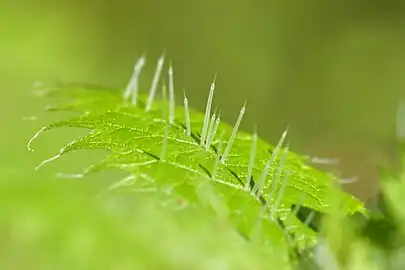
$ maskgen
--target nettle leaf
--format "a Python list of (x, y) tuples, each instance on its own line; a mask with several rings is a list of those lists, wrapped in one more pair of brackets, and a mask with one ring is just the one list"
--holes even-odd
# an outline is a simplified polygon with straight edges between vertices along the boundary
[[(68, 143), (56, 156), (41, 163), (39, 167), (72, 151), (87, 149), (99, 149), (108, 151), (109, 155), (98, 163), (86, 168), (80, 173), (72, 176), (83, 177), (91, 173), (114, 169), (118, 169), (127, 172), (129, 176), (109, 187), (115, 189), (120, 188), (131, 189), (135, 192), (146, 191), (167, 203), (168, 207), (179, 210), (186, 207), (192, 207), (231, 223), (242, 236), (286, 257), (291, 247), (300, 250), (313, 246), (316, 241), (317, 231), (315, 226), (310, 226), (315, 213), (327, 214), (332, 202), (338, 198), (340, 212), (348, 216), (363, 209), (363, 205), (356, 199), (337, 188), (335, 184), (337, 180), (331, 175), (317, 170), (311, 167), (307, 158), (290, 151), (284, 143), (287, 131), (283, 135), (276, 147), (254, 135), (237, 130), (247, 105), (242, 107), (234, 127), (220, 121), (220, 113), (210, 114), (215, 82), (211, 86), (206, 115), (188, 108), (188, 101), (185, 96), (183, 106), (174, 106), (173, 78), (169, 79), (169, 101), (164, 90), (162, 100), (156, 100), (152, 103), (156, 90), (157, 80), (155, 78), (148, 96), (138, 93), (137, 78), (139, 74), (135, 73), (122, 98), (122, 90), (86, 84), (62, 84), (44, 91), (44, 95), (52, 97), (54, 103), (46, 108), (50, 111), (74, 111), (79, 115), (66, 120), (57, 121), (44, 127), (29, 143), (29, 148), (33, 140), (42, 132), (61, 127), (85, 128), (88, 132), (82, 136)], [(310, 210), (308, 214), (302, 215), (304, 209)], [(332, 193), (334, 198), (330, 199)]]

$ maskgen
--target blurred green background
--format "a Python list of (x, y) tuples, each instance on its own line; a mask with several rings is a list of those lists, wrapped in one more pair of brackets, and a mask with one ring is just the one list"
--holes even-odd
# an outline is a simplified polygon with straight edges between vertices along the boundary
[(2, 152), (0, 161), (2, 181), (24, 179), (51, 178), (55, 171), (78, 170), (85, 160), (78, 155), (34, 173), (33, 169), (41, 160), (54, 154), (66, 139), (74, 136), (64, 131), (58, 136), (45, 136), (35, 144), (36, 152), (30, 153), (25, 148), (28, 138), (52, 116), (39, 113), (45, 101), (34, 97), (30, 91), (31, 83), (36, 80), (51, 81), (56, 79), (103, 84), (109, 86), (124, 87), (130, 77), (135, 60), (145, 51), (148, 59), (141, 85), (148, 90), (157, 58), (165, 51), (167, 58), (172, 60), (175, 70), (175, 84), (179, 100), (184, 87), (187, 91), (191, 105), (203, 112), (209, 86), (215, 73), (218, 73), (215, 103), (223, 108), (223, 118), (233, 123), (241, 106), (248, 99), (248, 109), (242, 128), (250, 131), (257, 123), (260, 135), (274, 144), (286, 126), (290, 127), (290, 142), (292, 149), (304, 154), (341, 157), (344, 176), (359, 175), (362, 181), (349, 189), (362, 190), (356, 194), (367, 200), (376, 190), (377, 164), (382, 162), (395, 163), (395, 128), (396, 106), (405, 88), (405, 2), (392, 0), (354, 1), (286, 1), (282, 0), (250, 1), (163, 1), (8, 1), (2, 0), (0, 6), (0, 83), (2, 131), (0, 140)]

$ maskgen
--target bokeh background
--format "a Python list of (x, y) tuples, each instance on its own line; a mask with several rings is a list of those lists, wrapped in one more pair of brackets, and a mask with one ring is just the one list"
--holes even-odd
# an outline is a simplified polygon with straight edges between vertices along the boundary
[(223, 120), (233, 123), (241, 106), (248, 99), (248, 111), (241, 127), (249, 132), (257, 124), (260, 136), (275, 144), (286, 125), (290, 127), (290, 144), (292, 149), (303, 154), (342, 158), (340, 168), (343, 177), (360, 176), (360, 182), (347, 188), (365, 200), (373, 197), (377, 189), (378, 164), (396, 164), (396, 113), (398, 100), (404, 97), (405, 83), (405, 2), (399, 0), (303, 1), (270, 0), (233, 1), (229, 0), (181, 1), (156, 0), (140, 1), (1, 1), (0, 3), (0, 91), (2, 128), (0, 146), (2, 153), (0, 159), (1, 175), (4, 180), (51, 178), (56, 170), (78, 170), (88, 158), (78, 155), (34, 173), (33, 168), (43, 159), (55, 153), (67, 138), (73, 136), (65, 131), (58, 136), (45, 136), (35, 144), (36, 152), (30, 153), (25, 148), (28, 138), (51, 117), (40, 112), (45, 101), (34, 97), (30, 91), (31, 83), (37, 80), (49, 81), (56, 80), (97, 83), (115, 87), (125, 87), (137, 58), (146, 52), (148, 61), (141, 81), (142, 87), (148, 89), (157, 58), (164, 52), (174, 65), (176, 90), (179, 99), (184, 87), (193, 107), (203, 111), (209, 86), (214, 74), (218, 73), (215, 103), (223, 108)]

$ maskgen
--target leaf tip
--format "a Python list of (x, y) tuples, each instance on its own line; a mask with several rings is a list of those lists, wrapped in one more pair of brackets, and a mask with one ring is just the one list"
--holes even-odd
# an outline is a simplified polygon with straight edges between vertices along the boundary
[(34, 152), (34, 150), (31, 146), (34, 140), (38, 138), (40, 134), (46, 130), (47, 129), (46, 125), (45, 127), (43, 127), (31, 137), (27, 144), (27, 146), (26, 146), (29, 151)]
[(35, 170), (39, 170), (40, 168), (46, 164), (51, 162), (61, 157), (62, 154), (60, 153), (56, 155), (43, 161), (37, 166), (36, 165)]

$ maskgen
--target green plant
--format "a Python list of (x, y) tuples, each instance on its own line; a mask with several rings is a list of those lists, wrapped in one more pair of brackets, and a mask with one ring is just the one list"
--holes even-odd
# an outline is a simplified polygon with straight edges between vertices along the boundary
[[(337, 185), (338, 180), (333, 175), (316, 170), (310, 166), (310, 160), (289, 150), (286, 130), (276, 146), (272, 146), (254, 134), (239, 131), (239, 126), (245, 112), (246, 104), (241, 108), (234, 127), (220, 121), (220, 110), (212, 112), (211, 107), (215, 86), (215, 79), (211, 85), (205, 115), (188, 108), (188, 101), (185, 95), (183, 106), (175, 105), (173, 71), (170, 65), (168, 74), (169, 92), (163, 85), (162, 100), (154, 100), (164, 58), (159, 59), (157, 69), (148, 96), (138, 92), (138, 79), (145, 60), (143, 56), (136, 65), (132, 79), (125, 91), (87, 84), (62, 84), (42, 90), (42, 94), (57, 102), (47, 107), (47, 111), (73, 111), (77, 115), (66, 120), (57, 121), (42, 128), (28, 144), (29, 150), (34, 139), (43, 132), (62, 127), (83, 128), (87, 130), (84, 135), (66, 144), (57, 155), (41, 163), (36, 169), (72, 151), (87, 149), (99, 149), (108, 151), (108, 155), (98, 163), (85, 168), (78, 174), (62, 175), (66, 177), (82, 178), (89, 174), (114, 169), (123, 170), (128, 176), (107, 188), (116, 192), (130, 191), (136, 197), (141, 196), (167, 213), (183, 211), (200, 220), (211, 220), (228, 228), (227, 234), (234, 230), (254, 250), (258, 250), (287, 269), (297, 264), (302, 254), (316, 245), (320, 227), (318, 215), (336, 213), (343, 217), (366, 212), (361, 202), (340, 190)], [(274, 268), (274, 263), (264, 264), (262, 268)], [(175, 222), (181, 219), (175, 214)], [(159, 241), (151, 236), (151, 241)]]

